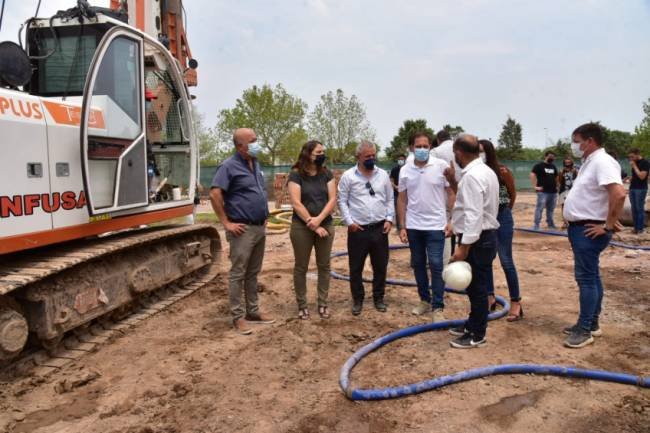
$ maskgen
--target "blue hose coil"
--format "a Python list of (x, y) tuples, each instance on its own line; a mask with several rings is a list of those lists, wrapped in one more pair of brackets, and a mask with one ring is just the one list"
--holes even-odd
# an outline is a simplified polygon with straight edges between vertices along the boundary
[[(467, 322), (463, 319), (457, 319), (411, 326), (389, 333), (377, 339), (358, 350), (342, 366), (339, 378), (339, 386), (349, 400), (383, 400), (404, 397), (429, 391), (446, 386), (462, 382), (495, 375), (530, 374), (587, 379), (637, 386), (643, 388), (650, 388), (650, 377), (637, 376), (626, 373), (587, 369), (565, 366), (538, 364), (506, 364), (481, 367), (434, 378), (420, 382), (392, 387), (373, 389), (356, 389), (351, 387), (350, 376), (352, 369), (366, 356), (372, 352), (396, 340), (425, 332), (450, 328), (460, 326)], [(496, 320), (503, 317), (509, 312), (510, 306), (507, 300), (500, 296), (496, 296), (496, 302), (504, 308), (488, 315), (488, 321)], [(405, 286), (416, 286), (415, 281), (387, 279), (386, 284)], [(527, 231), (566, 237), (565, 233), (537, 231), (530, 229), (516, 229), (522, 231)], [(349, 281), (349, 276), (331, 271), (332, 278)], [(406, 249), (409, 245), (390, 245), (390, 249)], [(331, 257), (347, 256), (347, 252), (334, 252)], [(447, 292), (465, 294), (461, 291), (445, 288)], [(645, 247), (633, 246), (620, 246), (624, 248), (646, 249)], [(364, 282), (372, 281), (364, 278)]]

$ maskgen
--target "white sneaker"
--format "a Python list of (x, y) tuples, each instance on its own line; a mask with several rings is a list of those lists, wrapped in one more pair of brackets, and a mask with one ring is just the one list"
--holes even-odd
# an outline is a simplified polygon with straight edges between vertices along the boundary
[(441, 322), (446, 320), (445, 316), (444, 315), (444, 309), (440, 308), (437, 308), (433, 310), (432, 319), (433, 322)]
[(431, 311), (431, 305), (426, 302), (422, 301), (412, 310), (412, 314), (417, 315), (422, 315)]

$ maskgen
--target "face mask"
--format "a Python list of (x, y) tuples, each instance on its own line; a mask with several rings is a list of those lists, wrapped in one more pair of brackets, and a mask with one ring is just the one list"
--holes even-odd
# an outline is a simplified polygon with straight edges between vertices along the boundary
[(485, 152), (480, 152), (480, 158), (483, 163), (486, 163), (486, 156)]
[(583, 150), (580, 149), (581, 143), (572, 142), (571, 144), (571, 148), (572, 152), (576, 157), (581, 158), (582, 158), (583, 154), (584, 154)]
[(260, 143), (257, 141), (248, 144), (248, 153), (250, 157), (255, 158), (256, 158), (260, 151), (261, 151), (261, 147)]
[(323, 153), (322, 155), (317, 155), (315, 158), (314, 162), (316, 166), (321, 167), (324, 163), (326, 159), (326, 157)]
[(403, 166), (405, 164), (405, 160), (404, 160), (401, 159), (397, 161), (398, 166)]
[(423, 162), (428, 160), (429, 156), (429, 149), (423, 148), (416, 148), (414, 151), (414, 158), (416, 161)]
[(374, 159), (370, 159), (363, 161), (363, 163), (364, 167), (369, 170), (373, 170), (375, 166), (375, 159), (373, 158)]
[(548, 163), (553, 163), (555, 159), (554, 157), (548, 157), (547, 159)]

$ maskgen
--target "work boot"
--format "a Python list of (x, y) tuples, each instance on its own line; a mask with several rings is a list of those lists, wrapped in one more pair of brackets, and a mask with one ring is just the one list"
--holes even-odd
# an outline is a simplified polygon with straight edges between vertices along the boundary
[(592, 336), (590, 331), (578, 327), (574, 329), (564, 343), (565, 346), (571, 348), (581, 348), (593, 343), (594, 340)]
[(270, 316), (264, 313), (258, 312), (254, 313), (248, 314), (246, 316), (246, 320), (251, 323), (254, 324), (271, 324), (275, 322), (275, 319), (274, 319)]
[(412, 311), (412, 314), (417, 315), (421, 315), (427, 313), (431, 311), (431, 304), (425, 301), (421, 301)]
[(435, 308), (434, 310), (433, 308), (432, 321), (435, 322), (441, 322), (446, 320), (446, 319), (444, 315), (444, 309), (440, 308)]
[(242, 335), (248, 335), (252, 333), (252, 329), (248, 327), (248, 323), (243, 317), (238, 319), (233, 320), (233, 327), (236, 332)]

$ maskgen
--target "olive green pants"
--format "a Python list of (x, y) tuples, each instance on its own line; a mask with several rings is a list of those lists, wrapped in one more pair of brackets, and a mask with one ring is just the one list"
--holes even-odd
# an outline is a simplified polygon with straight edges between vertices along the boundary
[(318, 297), (318, 306), (327, 306), (328, 295), (330, 280), (330, 256), (335, 232), (332, 224), (323, 226), (330, 235), (323, 239), (301, 222), (292, 221), (290, 236), (293, 248), (295, 262), (293, 274), (294, 288), (299, 309), (303, 309), (307, 308), (307, 296), (306, 298), (307, 285), (306, 276), (308, 269), (312, 248), (315, 249), (316, 262), (318, 271), (317, 289)]
[[(248, 314), (258, 313), (257, 277), (262, 268), (265, 246), (266, 226), (247, 225), (244, 233), (238, 236), (226, 231), (226, 237), (230, 247), (229, 257), (231, 262), (231, 267), (229, 275), (229, 297), (231, 313), (234, 320), (241, 318)], [(245, 308), (242, 304), (242, 293), (245, 299)]]

